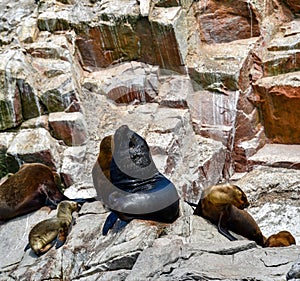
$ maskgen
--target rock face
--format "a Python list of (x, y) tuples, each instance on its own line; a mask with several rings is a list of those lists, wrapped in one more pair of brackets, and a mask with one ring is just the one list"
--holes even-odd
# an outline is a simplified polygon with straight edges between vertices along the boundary
[[(284, 229), (291, 230), (299, 244), (298, 176), (299, 162), (299, 72), (300, 68), (299, 43), (300, 36), (299, 3), (294, 0), (247, 1), (243, 0), (234, 1), (121, 0), (104, 1), (86, 0), (36, 1), (28, 0), (1, 0), (0, 8), (0, 178), (16, 170), (25, 162), (42, 162), (60, 173), (69, 197), (89, 197), (95, 195), (91, 174), (102, 138), (113, 133), (121, 125), (125, 124), (145, 138), (150, 147), (155, 163), (159, 170), (174, 182), (182, 199), (197, 203), (203, 189), (220, 181), (235, 180), (241, 176), (234, 172), (249, 172), (237, 182), (246, 192), (252, 204), (250, 211), (266, 236)], [(299, 275), (298, 264), (291, 268), (299, 250), (296, 245), (287, 249), (263, 249), (248, 241), (231, 243), (217, 233), (215, 228), (200, 218), (191, 216), (192, 210), (181, 201), (182, 215), (173, 225), (162, 225), (144, 221), (133, 221), (124, 228), (116, 229), (106, 237), (101, 236), (101, 228), (107, 214), (100, 202), (85, 204), (80, 213), (64, 247), (37, 258), (29, 252), (23, 253), (29, 229), (38, 221), (49, 216), (42, 210), (0, 226), (0, 248), (6, 259), (0, 261), (0, 280), (35, 280), (50, 279), (73, 280), (185, 280), (193, 279), (252, 280), (283, 280), (290, 269), (289, 279)]]

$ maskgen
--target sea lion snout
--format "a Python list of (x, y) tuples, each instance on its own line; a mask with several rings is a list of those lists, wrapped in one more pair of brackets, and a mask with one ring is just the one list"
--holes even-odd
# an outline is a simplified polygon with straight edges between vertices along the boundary
[(249, 207), (250, 203), (249, 205), (249, 202), (245, 202), (247, 203), (242, 204), (242, 208), (244, 209)]

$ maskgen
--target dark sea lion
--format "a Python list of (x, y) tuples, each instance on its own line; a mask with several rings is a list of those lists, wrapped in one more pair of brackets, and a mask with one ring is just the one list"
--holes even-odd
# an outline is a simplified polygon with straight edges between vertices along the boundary
[(103, 228), (103, 234), (106, 234), (118, 218), (127, 222), (133, 219), (138, 219), (151, 220), (169, 223), (173, 222), (179, 215), (179, 196), (173, 183), (160, 173), (153, 162), (148, 145), (144, 139), (125, 125), (123, 125), (116, 130), (114, 136), (105, 137), (100, 144), (100, 152), (97, 161), (94, 166), (92, 174), (94, 183), (98, 196), (103, 202), (112, 212), (108, 217)]
[(28, 237), (29, 243), (24, 250), (26, 251), (29, 247), (35, 252), (38, 256), (47, 252), (55, 243), (57, 248), (61, 247), (65, 242), (71, 225), (72, 219), (72, 213), (78, 209), (78, 203), (71, 201), (63, 201), (58, 204), (58, 208), (56, 217), (44, 220), (35, 225), (31, 230)]
[(21, 215), (23, 215), (39, 209), (44, 206), (48, 206), (53, 209), (56, 208), (57, 204), (63, 200), (71, 200), (80, 203), (95, 201), (95, 198), (79, 199), (70, 199), (63, 195), (59, 188), (60, 177), (59, 174), (53, 171), (46, 165), (38, 163), (23, 164), (18, 172), (8, 177), (0, 186), (0, 221), (5, 221)]
[(227, 229), (248, 239), (254, 241), (259, 245), (263, 247), (265, 246), (265, 242), (266, 238), (263, 235), (258, 225), (251, 215), (246, 211), (244, 210), (239, 209), (233, 205), (232, 205), (229, 212), (226, 214), (224, 216), (221, 223), (223, 226), (223, 228), (227, 228)]
[(225, 184), (223, 185), (218, 185), (212, 186), (205, 190), (193, 214), (206, 218), (218, 227), (218, 231), (230, 240), (238, 240), (228, 231), (230, 230), (251, 240), (255, 240), (258, 245), (264, 246), (264, 238), (257, 224), (250, 214), (243, 210), (245, 208), (249, 206), (246, 194), (236, 185)]
[(276, 234), (269, 236), (265, 243), (265, 247), (282, 247), (289, 246), (295, 244), (296, 244), (295, 238), (293, 236), (289, 231), (281, 231)]

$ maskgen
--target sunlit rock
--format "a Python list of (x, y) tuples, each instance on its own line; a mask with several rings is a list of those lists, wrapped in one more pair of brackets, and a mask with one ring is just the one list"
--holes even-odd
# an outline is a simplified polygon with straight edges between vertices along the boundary
[(281, 26), (280, 30), (267, 46), (268, 53), (267, 51), (262, 58), (263, 60), (264, 76), (272, 76), (296, 71), (300, 69), (300, 53), (299, 49), (300, 43), (300, 21), (296, 19)]
[(184, 140), (184, 144), (181, 158), (176, 165), (178, 167), (172, 176), (172, 180), (179, 189), (181, 196), (187, 200), (196, 203), (199, 201), (202, 191), (209, 186), (216, 184), (222, 177), (226, 158), (226, 148), (219, 142), (198, 136), (188, 135), (188, 133)]
[(110, 5), (104, 5), (98, 15), (101, 20), (97, 25), (88, 23), (88, 28), (77, 31), (78, 36), (76, 42), (81, 58), (83, 66), (87, 69), (91, 69), (97, 67), (107, 67), (113, 64), (126, 61), (135, 60), (142, 61), (150, 64), (159, 65), (164, 68), (173, 70), (182, 73), (184, 71), (181, 51), (179, 47), (180, 43), (176, 39), (180, 37), (175, 33), (180, 33), (180, 28), (175, 27), (179, 19), (184, 17), (178, 8), (176, 13), (169, 13), (167, 17), (159, 17), (159, 10), (146, 17), (140, 17), (138, 6), (136, 1), (129, 0), (124, 3), (122, 9), (116, 9), (111, 7), (118, 7), (118, 3), (110, 3)]
[(179, 108), (183, 109), (188, 107), (188, 103), (187, 101), (190, 95), (192, 95), (194, 91), (193, 92), (192, 82), (190, 78), (186, 76), (167, 75), (161, 77), (160, 81), (159, 92), (157, 99), (160, 105), (169, 107), (170, 108)]
[(202, 91), (197, 91), (188, 96), (188, 104), (190, 109), (193, 125), (196, 132), (197, 133), (205, 137), (211, 138), (215, 140), (220, 141), (227, 147), (231, 146), (233, 141), (232, 136), (234, 137), (236, 121), (236, 109), (239, 96), (239, 92), (228, 91), (225, 93)]
[[(31, 24), (34, 20), (36, 4), (32, 1), (23, 0), (13, 1), (4, 0), (0, 2), (1, 19), (0, 37), (0, 45), (5, 45), (10, 43), (15, 44), (20, 33), (19, 31), (26, 28), (24, 23), (26, 22), (27, 25), (31, 26)], [(31, 34), (35, 36), (35, 32), (30, 32)], [(22, 37), (18, 39), (24, 39), (28, 36)], [(24, 28), (20, 26), (24, 24)], [(27, 33), (29, 37), (32, 36)], [(14, 10), (13, 14), (11, 11)]]
[(197, 55), (193, 54), (187, 58), (187, 64), (191, 78), (201, 86), (207, 90), (214, 91), (226, 94), (227, 91), (234, 91), (245, 87), (244, 83), (240, 83), (245, 75), (249, 81), (248, 72), (242, 71), (244, 64), (247, 64), (249, 53), (253, 45), (259, 38), (251, 38), (249, 39), (241, 40), (228, 43), (217, 44), (200, 46)]
[(87, 140), (88, 136), (85, 119), (83, 114), (79, 112), (72, 112), (70, 113), (60, 112), (49, 113), (49, 124), (53, 131), (53, 136), (56, 138), (64, 141), (66, 145), (71, 146), (75, 146), (84, 144)]
[(133, 62), (129, 63), (125, 63), (105, 70), (94, 72), (88, 75), (83, 84), (88, 89), (98, 93), (107, 95), (108, 98), (118, 104), (126, 104), (134, 101), (142, 103), (153, 101), (157, 94), (158, 90), (158, 67), (152, 66), (137, 62)]
[(260, 227), (263, 235), (268, 236), (283, 230), (288, 230), (295, 236), (296, 244), (299, 244), (299, 217), (300, 209), (298, 204), (299, 198), (299, 188), (300, 190), (299, 179), (300, 171), (296, 169), (288, 168), (257, 167), (237, 181), (237, 185), (241, 187), (246, 193), (250, 203), (250, 207), (249, 211), (255, 219)]
[(86, 152), (86, 147), (84, 146), (71, 146), (73, 147), (68, 147), (64, 152), (64, 156), (62, 161), (62, 165), (60, 173), (63, 180), (65, 186), (68, 187), (72, 185), (80, 184), (84, 178), (85, 170), (84, 171)]
[(274, 142), (289, 144), (299, 144), (300, 142), (299, 138), (300, 132), (299, 124), (300, 118), (300, 72), (292, 72), (292, 73), (263, 78), (258, 80), (254, 86), (254, 91), (258, 98), (258, 104), (262, 118), (265, 131), (267, 137)]
[(300, 167), (299, 161), (300, 153), (300, 145), (269, 144), (267, 144), (262, 148), (254, 155), (249, 159), (252, 165), (264, 165), (276, 167), (295, 168)]
[(41, 116), (24, 121), (21, 125), (21, 128), (24, 129), (32, 129), (37, 128), (39, 127), (44, 128), (49, 131), (50, 130), (49, 123), (49, 116), (47, 115), (41, 115)]
[[(172, 243), (172, 247), (169, 245), (156, 246), (145, 250), (138, 260), (130, 275), (125, 280), (136, 280), (136, 276), (140, 280), (160, 280), (169, 281), (173, 280), (196, 279), (200, 280), (208, 277), (213, 280), (240, 280), (248, 278), (279, 281), (283, 279), (290, 265), (297, 256), (296, 249), (282, 249), (280, 252), (274, 249), (253, 249), (245, 247), (241, 247), (241, 242), (232, 242), (228, 248), (221, 245), (215, 244), (216, 248), (212, 251), (208, 249), (205, 244), (190, 244), (182, 245), (177, 241)], [(257, 259), (259, 259), (260, 263), (256, 263)], [(232, 253), (229, 256), (226, 252)]]
[(29, 72), (29, 67), (26, 60), (25, 55), (21, 51), (9, 50), (10, 51), (1, 52), (0, 57), (0, 117), (0, 130), (4, 130), (8, 128), (14, 127), (20, 124), (23, 118), (22, 113), (22, 108), (21, 95), (20, 90), (17, 83), (18, 80), (24, 80)]
[(27, 18), (24, 22), (24, 24), (18, 28), (17, 29), (16, 31), (20, 41), (26, 43), (31, 43), (35, 41), (38, 35), (37, 20), (36, 18)]
[(44, 79), (44, 83), (41, 94), (40, 99), (47, 109), (49, 113), (50, 112), (64, 111), (72, 102), (72, 101), (77, 99), (78, 91), (77, 85), (75, 81), (67, 74), (61, 74), (63, 75), (56, 76), (51, 79)]
[(60, 163), (60, 159), (58, 151), (58, 145), (56, 140), (52, 137), (48, 131), (43, 128), (39, 128), (35, 129), (29, 129), (20, 131), (13, 140), (10, 145), (7, 151), (7, 155), (15, 161), (19, 163), (19, 167), (23, 163), (34, 163), (36, 162), (45, 164), (56, 170), (59, 168)]

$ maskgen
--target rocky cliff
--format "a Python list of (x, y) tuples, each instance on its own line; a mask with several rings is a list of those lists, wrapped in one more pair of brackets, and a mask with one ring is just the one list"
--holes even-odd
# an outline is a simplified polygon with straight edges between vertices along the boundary
[[(221, 181), (236, 181), (247, 194), (251, 202), (250, 211), (266, 236), (283, 229), (291, 231), (300, 243), (299, 212), (300, 106), (300, 26), (298, 1), (286, 0), (217, 1), (167, 0), (113, 0), (109, 1), (75, 0), (14, 1), (2, 0), (0, 4), (0, 177), (16, 172), (22, 163), (41, 162), (59, 172), (67, 189), (65, 193), (70, 197), (95, 196), (95, 191), (92, 183), (91, 170), (97, 156), (101, 139), (124, 123), (147, 139), (157, 168), (174, 182), (182, 198), (197, 203), (203, 188)], [(230, 242), (218, 234), (214, 227), (201, 218), (192, 216), (192, 210), (181, 201), (181, 216), (172, 226), (143, 221), (133, 221), (124, 228), (116, 229), (106, 237), (102, 237), (101, 229), (107, 214), (100, 202), (86, 203), (80, 213), (64, 247), (58, 250), (53, 249), (38, 259), (29, 252), (23, 253), (30, 228), (38, 221), (53, 215), (42, 210), (6, 223), (0, 227), (2, 258), (0, 264), (0, 280), (283, 280), (297, 257), (300, 249), (296, 246), (279, 249), (263, 249), (248, 241)], [(300, 270), (296, 263), (288, 278), (296, 277)]]

